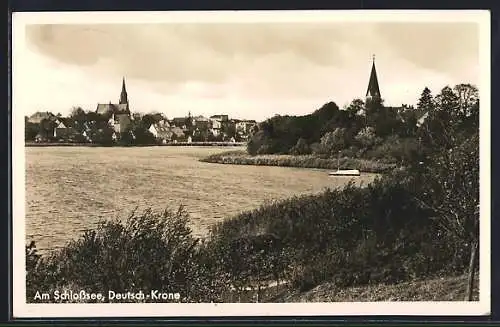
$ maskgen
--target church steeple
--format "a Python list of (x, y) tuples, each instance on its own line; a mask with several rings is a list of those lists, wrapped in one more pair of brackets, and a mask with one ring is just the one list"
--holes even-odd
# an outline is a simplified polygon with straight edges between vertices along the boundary
[(381, 97), (378, 80), (375, 65), (375, 55), (373, 55), (372, 69), (371, 72), (368, 86), (367, 90), (366, 95), (367, 100), (375, 99), (380, 99)]
[(125, 79), (123, 76), (122, 87), (120, 98), (119, 104), (127, 104), (128, 107), (128, 98), (125, 83)]

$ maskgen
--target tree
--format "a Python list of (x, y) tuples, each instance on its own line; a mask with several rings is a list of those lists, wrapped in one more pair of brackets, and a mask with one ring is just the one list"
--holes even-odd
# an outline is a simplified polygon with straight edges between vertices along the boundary
[(148, 130), (141, 126), (138, 126), (132, 130), (135, 136), (135, 144), (142, 144), (146, 145), (151, 144), (155, 144), (156, 140), (153, 134)]
[(132, 120), (137, 121), (143, 120), (142, 119), (143, 115), (140, 113), (133, 113), (132, 116)]
[(329, 132), (323, 135), (323, 137), (321, 138), (319, 150), (322, 153), (332, 155), (337, 154), (338, 152), (346, 147), (346, 128), (336, 128), (333, 132)]
[(430, 89), (426, 86), (422, 92), (417, 104), (417, 108), (424, 112), (430, 112), (435, 109), (435, 105), (434, 100)]
[(479, 99), (477, 99), (475, 103), (470, 107), (468, 116), (463, 118), (461, 122), (460, 131), (466, 134), (470, 134), (471, 132), (473, 133), (479, 129)]
[(25, 117), (25, 141), (33, 141), (38, 133), (39, 133), (39, 125), (34, 123), (29, 122), (28, 117)]
[(456, 144), (459, 133), (457, 131), (459, 128), (461, 121), (457, 119), (457, 114), (459, 111), (459, 105), (458, 98), (450, 87), (446, 86), (436, 98), (434, 111), (428, 112), (428, 117), (419, 132), (419, 136), (426, 145), (438, 151), (451, 148)]
[(236, 126), (234, 123), (230, 122), (224, 122), (222, 125), (222, 129), (221, 127), (222, 132), (227, 139), (229, 139), (236, 136)]
[(401, 137), (416, 137), (417, 135), (418, 125), (417, 127), (419, 117), (417, 111), (413, 109), (408, 109), (403, 112), (402, 115), (404, 118), (404, 120), (401, 125), (400, 133), (399, 133)]
[[(266, 134), (265, 129), (261, 129), (255, 133), (249, 140), (247, 143), (247, 152), (251, 155), (255, 155), (259, 153), (261, 153), (261, 148), (265, 147), (269, 142), (269, 138)], [(263, 127), (269, 125), (265, 124), (267, 125), (263, 125)]]
[(372, 127), (365, 127), (364, 129), (360, 130), (358, 134), (355, 137), (356, 142), (358, 142), (360, 146), (364, 148), (365, 149), (369, 149), (378, 143), (380, 143), (381, 139), (377, 137), (375, 133), (375, 129)]
[(317, 117), (319, 121), (326, 121), (331, 119), (337, 115), (339, 111), (339, 109), (337, 105), (333, 102), (329, 102), (325, 104), (321, 107), (321, 108), (313, 112), (312, 115), (313, 116)]
[(90, 112), (87, 112), (87, 124), (88, 122), (89, 126), (96, 125), (103, 125), (108, 124), (109, 120), (110, 117), (105, 116), (107, 115), (102, 115), (92, 111), (88, 111)]
[(397, 117), (395, 110), (393, 108), (385, 107), (383, 104), (383, 100), (377, 97), (367, 100), (366, 105), (366, 125), (369, 126), (374, 127), (377, 135), (381, 137), (385, 137), (388, 135), (393, 134), (400, 128), (400, 123)]
[(355, 116), (359, 114), (365, 110), (365, 104), (363, 100), (359, 99), (354, 99), (349, 105), (346, 109), (351, 115), (351, 116)]
[(92, 124), (90, 132), (90, 138), (92, 142), (93, 143), (105, 145), (109, 145), (113, 143), (114, 143), (113, 134), (114, 136), (114, 130), (112, 126), (107, 122), (98, 122), (93, 124)]
[(371, 126), (374, 126), (374, 123), (380, 112), (383, 107), (383, 100), (379, 98), (375, 97), (376, 98), (367, 99), (365, 106), (366, 110), (367, 123)]
[(155, 114), (146, 114), (142, 117), (141, 122), (141, 123), (144, 128), (148, 128), (153, 124), (157, 123), (163, 119), (163, 116), (159, 113)]
[(290, 150), (290, 153), (296, 155), (301, 155), (310, 154), (311, 152), (311, 150), (306, 140), (302, 138), (299, 138), (296, 145)]
[(132, 144), (137, 145), (148, 145), (157, 143), (155, 136), (145, 127), (144, 123), (140, 121), (133, 121), (128, 127), (126, 131), (121, 134), (120, 141), (121, 144), (132, 145)]
[(436, 96), (436, 100), (439, 110), (449, 112), (452, 117), (456, 116), (459, 112), (460, 108), (459, 100), (458, 96), (454, 93), (453, 89), (447, 86), (442, 89), (440, 94)]
[(88, 119), (87, 115), (84, 110), (80, 107), (74, 107), (69, 117), (70, 119), (74, 124), (73, 124), (77, 130), (77, 131), (81, 133), (85, 130), (85, 123), (86, 123)]
[(458, 243), (463, 242), (469, 249), (469, 282), (467, 290), (467, 300), (472, 300), (472, 285), (474, 278), (479, 245), (479, 132), (471, 137), (466, 139), (460, 144), (451, 149), (439, 152), (434, 155), (430, 164), (423, 169), (423, 173), (420, 174), (418, 183), (424, 186), (423, 192), (418, 192), (417, 201), (426, 209), (430, 209), (434, 212), (438, 225)]
[(54, 131), (57, 126), (56, 122), (52, 119), (49, 119), (45, 118), (41, 120), (39, 127), (39, 131), (42, 136), (47, 138), (49, 139), (53, 138), (54, 134)]
[(479, 92), (476, 86), (469, 84), (459, 84), (452, 88), (458, 99), (458, 104), (460, 116), (461, 115), (466, 117), (472, 114), (472, 108), (477, 102), (479, 98)]
[(202, 126), (200, 127), (195, 129), (193, 132), (192, 138), (193, 142), (205, 142), (208, 140), (210, 132), (207, 126)]

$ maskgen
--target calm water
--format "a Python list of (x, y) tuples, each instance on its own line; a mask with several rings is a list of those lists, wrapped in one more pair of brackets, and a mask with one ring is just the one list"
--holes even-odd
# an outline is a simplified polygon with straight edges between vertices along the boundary
[[(26, 147), (26, 230), (28, 240), (35, 240), (38, 248), (44, 250), (58, 248), (69, 240), (78, 236), (85, 230), (93, 227), (102, 219), (127, 216), (136, 207), (141, 210), (149, 207), (159, 210), (169, 207), (176, 209), (180, 204), (184, 204), (191, 217), (191, 224), (194, 234), (201, 236), (206, 235), (209, 225), (245, 210), (252, 209), (269, 200), (286, 198), (298, 194), (318, 192), (328, 187), (335, 187), (345, 183), (350, 179), (339, 177), (329, 177), (324, 170), (302, 169), (274, 167), (223, 165), (198, 162), (198, 159), (214, 153), (227, 151), (227, 148), (195, 147), (102, 148), (82, 147)], [(365, 182), (372, 180), (373, 175), (366, 175), (356, 179)]]

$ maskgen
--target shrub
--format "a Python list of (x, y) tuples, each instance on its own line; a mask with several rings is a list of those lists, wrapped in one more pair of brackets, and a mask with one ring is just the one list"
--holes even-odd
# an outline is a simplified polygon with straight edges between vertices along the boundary
[(316, 146), (315, 149), (318, 154), (323, 154), (336, 155), (338, 151), (339, 151), (345, 148), (347, 142), (346, 138), (347, 132), (347, 128), (336, 128), (334, 131), (325, 133), (321, 138), (319, 146)]
[(311, 150), (306, 140), (302, 138), (300, 138), (297, 142), (297, 144), (290, 150), (290, 154), (297, 155), (301, 155), (310, 154), (311, 152)]
[[(224, 287), (224, 280), (218, 276), (215, 267), (209, 262), (210, 253), (205, 246), (198, 246), (198, 240), (193, 238), (187, 225), (188, 215), (181, 206), (178, 211), (166, 210), (159, 214), (148, 209), (140, 214), (133, 213), (125, 222), (115, 221), (102, 222), (96, 230), (86, 232), (81, 238), (70, 242), (61, 250), (34, 264), (28, 265), (28, 298), (33, 298), (33, 285), (44, 286), (40, 289), (51, 289), (62, 288), (74, 285), (90, 291), (99, 292), (110, 290), (121, 292), (144, 290), (162, 290), (180, 293), (183, 301), (220, 301), (219, 295)], [(29, 262), (33, 262), (33, 256), (29, 256)]]
[[(338, 164), (337, 157), (330, 157), (330, 155), (266, 155), (248, 155), (239, 151), (230, 151), (212, 155), (206, 158), (200, 159), (200, 161), (204, 162), (228, 164), (253, 165), (281, 166), (288, 167), (315, 168), (324, 169), (338, 169)], [(358, 169), (363, 172), (376, 173), (380, 173), (390, 171), (394, 169), (396, 165), (394, 164), (347, 157), (340, 158), (340, 169)], [(354, 153), (356, 150), (353, 148), (348, 150), (346, 154)]]
[[(341, 286), (359, 285), (378, 282), (393, 283), (426, 276), (465, 270), (466, 261), (456, 259), (455, 253), (464, 246), (446, 235), (441, 227), (431, 218), (432, 213), (420, 207), (402, 176), (403, 171), (379, 179), (364, 189), (351, 184), (339, 190), (328, 190), (321, 194), (298, 197), (265, 205), (253, 211), (244, 213), (232, 219), (221, 222), (212, 229), (212, 238), (218, 240), (220, 248), (229, 249), (232, 241), (261, 234), (273, 234), (279, 240), (273, 248), (261, 248), (254, 253), (250, 246), (232, 267), (245, 267), (262, 265), (259, 258), (267, 257), (266, 264), (282, 268), (281, 273), (289, 279), (294, 287), (307, 290), (324, 281), (332, 281)], [(239, 271), (232, 271), (232, 278), (238, 278)], [(276, 256), (271, 253), (281, 253), (286, 255)]]

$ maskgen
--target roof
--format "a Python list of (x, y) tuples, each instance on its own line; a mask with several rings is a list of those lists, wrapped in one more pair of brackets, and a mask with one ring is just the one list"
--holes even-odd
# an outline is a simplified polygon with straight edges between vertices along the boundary
[(170, 128), (170, 131), (175, 135), (178, 137), (183, 137), (184, 135), (184, 133), (182, 129), (178, 127), (172, 127), (174, 128)]
[(228, 115), (213, 115), (209, 117), (211, 118), (209, 119), (228, 119)]
[(67, 118), (63, 117), (57, 117), (56, 123), (57, 122), (58, 122), (64, 126), (62, 127), (60, 127), (59, 125), (56, 127), (62, 128), (66, 128), (71, 127), (71, 120)]
[(245, 124), (256, 124), (256, 121), (254, 120), (241, 120), (236, 123)]
[(189, 121), (189, 117), (176, 117), (172, 119), (172, 123), (176, 125), (187, 125), (188, 121)]
[(53, 114), (49, 112), (36, 112), (28, 118), (28, 121), (31, 123), (39, 123), (44, 119), (54, 119), (56, 116)]
[(181, 128), (177, 127), (171, 127), (155, 123), (156, 124), (152, 124), (150, 128), (152, 127), (156, 130), (157, 134), (160, 138), (168, 138), (173, 135), (177, 137), (183, 137), (185, 136), (184, 132)]
[(127, 104), (115, 104), (109, 103), (107, 104), (99, 104), (98, 103), (96, 112), (99, 114), (103, 115), (115, 113), (129, 113), (129, 112)]
[(210, 119), (203, 116), (195, 116), (197, 117), (193, 117), (193, 121), (198, 122), (208, 122), (209, 120)]
[(378, 80), (375, 66), (375, 62), (373, 61), (369, 82), (366, 94), (366, 96), (377, 97), (381, 97)]
[(163, 137), (168, 136), (171, 132), (169, 127), (167, 126), (156, 123), (154, 124), (152, 124), (150, 128), (152, 127), (157, 131), (158, 135), (158, 136)]
[(125, 77), (123, 77), (122, 84), (122, 90), (120, 96), (120, 104), (126, 104), (128, 103), (128, 99), (127, 94), (125, 83)]

